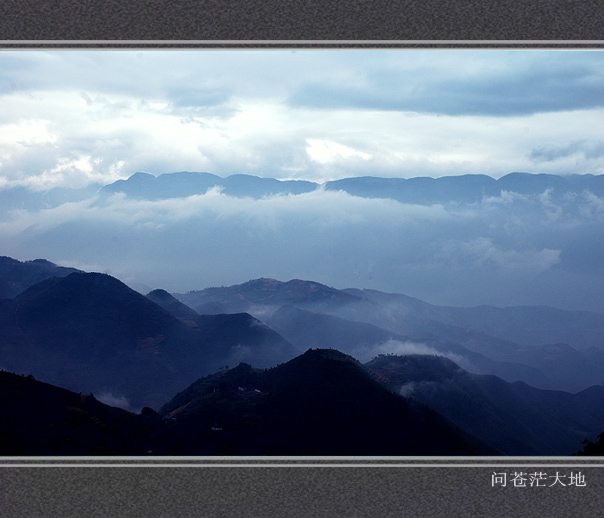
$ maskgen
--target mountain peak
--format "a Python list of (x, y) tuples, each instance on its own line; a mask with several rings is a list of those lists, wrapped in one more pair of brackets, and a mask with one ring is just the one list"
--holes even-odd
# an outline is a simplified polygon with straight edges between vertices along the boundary
[(181, 320), (182, 321), (190, 325), (194, 325), (194, 319), (200, 315), (191, 308), (181, 302), (165, 290), (161, 289), (155, 289), (147, 294), (146, 298), (150, 300)]
[(169, 301), (176, 300), (170, 293), (163, 289), (156, 289), (149, 292), (146, 296), (149, 298), (153, 300), (154, 299), (165, 301)]
[(451, 360), (442, 356), (434, 355), (427, 355), (411, 354), (406, 356), (388, 355), (381, 355), (364, 365), (372, 371), (379, 371), (387, 374), (391, 377), (391, 381), (396, 380), (396, 383), (407, 383), (413, 381), (420, 381), (424, 382), (437, 381), (443, 381), (448, 379), (452, 379), (460, 375), (468, 373)]
[(22, 262), (7, 256), (0, 256), (0, 298), (12, 298), (23, 292), (30, 286), (51, 277), (64, 277), (71, 273), (79, 272), (79, 270), (72, 268), (61, 267), (45, 259), (38, 259)]
[(270, 278), (259, 278), (241, 284), (228, 287), (213, 287), (176, 296), (180, 301), (196, 309), (199, 314), (211, 313), (215, 315), (217, 306), (222, 313), (253, 312), (254, 306), (271, 307), (276, 308), (284, 305), (293, 304), (299, 305), (344, 304), (358, 300), (357, 296), (342, 291), (317, 282), (295, 279), (285, 282)]
[(306, 360), (330, 360), (350, 362), (354, 364), (360, 365), (360, 362), (353, 357), (340, 351), (336, 349), (326, 348), (318, 348), (314, 349), (310, 348), (299, 357)]

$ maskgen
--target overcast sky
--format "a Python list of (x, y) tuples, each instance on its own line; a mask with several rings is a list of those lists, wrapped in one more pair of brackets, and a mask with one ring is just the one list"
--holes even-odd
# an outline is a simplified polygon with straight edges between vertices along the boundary
[(256, 199), (233, 198), (216, 190), (184, 199), (134, 200), (119, 194), (104, 200), (94, 195), (41, 207), (26, 201), (29, 194), (10, 188), (23, 185), (34, 191), (110, 183), (141, 171), (157, 175), (179, 171), (203, 171), (222, 176), (240, 173), (320, 182), (351, 176), (417, 177), (482, 173), (498, 178), (514, 171), (560, 174), (604, 174), (604, 53), (600, 51), (399, 50), (117, 51), (35, 51), (0, 51), (0, 200), (11, 207), (0, 207), (0, 253), (21, 260), (44, 258), (59, 264), (110, 273), (142, 291), (160, 288), (178, 292), (239, 283), (261, 277), (312, 279), (338, 288), (355, 287), (403, 293), (440, 305), (480, 305), (546, 304), (564, 308), (604, 311), (604, 200), (598, 192), (541, 192), (528, 196), (505, 192), (469, 204), (446, 202), (431, 205), (362, 198), (341, 192), (319, 190), (308, 193)]
[(321, 181), (359, 175), (410, 177), (484, 173), (496, 178), (514, 171), (563, 174), (604, 172), (604, 54), (600, 51), (548, 50), (293, 50), (115, 51), (93, 50), (1, 51), (0, 63), (0, 186), (23, 184), (39, 190), (57, 186), (82, 186), (90, 181), (108, 183), (140, 171), (156, 174), (185, 170), (210, 172), (222, 176), (239, 173)]

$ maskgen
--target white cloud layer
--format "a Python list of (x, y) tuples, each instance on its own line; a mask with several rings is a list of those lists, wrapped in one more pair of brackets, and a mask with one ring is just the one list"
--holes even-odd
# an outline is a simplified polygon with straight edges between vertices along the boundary
[(80, 186), (90, 182), (110, 183), (140, 170), (154, 174), (181, 170), (206, 171), (223, 176), (239, 173), (320, 181), (352, 176), (437, 176), (480, 173), (498, 177), (513, 171), (561, 174), (604, 173), (604, 101), (604, 53), (595, 51), (389, 51), (367, 50), (313, 51), (69, 51), (0, 51), (0, 185), (24, 185), (37, 189)]
[(356, 287), (403, 293), (434, 303), (457, 305), (493, 304), (497, 305), (542, 304), (575, 309), (604, 310), (600, 293), (603, 287), (602, 234), (604, 219), (604, 199), (586, 191), (555, 199), (546, 193), (522, 196), (504, 191), (499, 198), (485, 197), (480, 203), (417, 205), (386, 199), (359, 198), (344, 192), (319, 189), (304, 194), (271, 196), (258, 199), (230, 197), (213, 188), (205, 194), (153, 201), (131, 199), (120, 193), (104, 198), (98, 196), (37, 211), (15, 209), (0, 218), (0, 253), (23, 260), (41, 257), (66, 265), (108, 272), (131, 284), (182, 292), (211, 286), (237, 284), (261, 276), (281, 279), (304, 278), (341, 288)]

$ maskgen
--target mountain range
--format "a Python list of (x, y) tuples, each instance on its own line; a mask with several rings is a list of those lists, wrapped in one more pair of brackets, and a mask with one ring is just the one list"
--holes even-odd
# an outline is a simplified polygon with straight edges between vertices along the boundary
[[(389, 178), (367, 177), (345, 178), (321, 183), (235, 174), (223, 178), (210, 173), (182, 172), (154, 175), (140, 172), (110, 184), (42, 191), (7, 185), (0, 187), (1, 253), (22, 259), (44, 257), (78, 269), (109, 272), (145, 293), (159, 287), (175, 293), (203, 287), (238, 284), (249, 278), (270, 277), (282, 280), (307, 279), (343, 288), (367, 288), (413, 296), (438, 306), (543, 306), (604, 312), (602, 297), (602, 201), (604, 194), (604, 175), (537, 175), (515, 172), (497, 179), (484, 175), (465, 175), (435, 178)], [(521, 343), (527, 327), (514, 335), (496, 334), (496, 324), (482, 331), (500, 339)], [(568, 332), (565, 338), (546, 340), (540, 344), (565, 343), (579, 349)], [(458, 314), (438, 316), (446, 323), (462, 317)], [(532, 346), (534, 337), (526, 335)]]
[(604, 315), (595, 312), (564, 311), (546, 307), (522, 307), (500, 308), (485, 306), (470, 308), (459, 308), (435, 306), (405, 295), (353, 289), (339, 290), (314, 282), (297, 280), (282, 282), (272, 279), (257, 279), (240, 285), (174, 294), (182, 302), (200, 312), (218, 312), (225, 313), (245, 311), (266, 322), (300, 349), (330, 344), (352, 354), (369, 356), (388, 352), (422, 350), (450, 356), (465, 368), (478, 374), (495, 374), (509, 381), (524, 381), (538, 388), (577, 391), (604, 382)]
[(258, 279), (239, 285), (173, 294), (157, 288), (144, 296), (110, 275), (59, 267), (43, 260), (21, 262), (4, 256), (0, 279), (16, 295), (0, 298), (0, 388), (4, 424), (0, 425), (0, 448), (4, 455), (106, 454), (229, 455), (567, 455), (579, 450), (582, 439), (595, 437), (604, 427), (604, 389), (601, 383), (604, 348), (598, 335), (604, 316), (588, 312), (566, 312), (549, 308), (451, 308), (435, 306), (405, 295), (353, 289), (339, 290), (313, 281)]
[(578, 442), (584, 437), (593, 435), (593, 430), (598, 429), (604, 421), (604, 387), (600, 385), (591, 387), (575, 394), (559, 391), (540, 390), (521, 382), (508, 383), (496, 376), (470, 374), (445, 357), (410, 355), (403, 356), (385, 355), (376, 358), (365, 365), (375, 377), (394, 391), (420, 401), (449, 419), (465, 430), (509, 455), (552, 455), (569, 454), (576, 450)]
[(597, 196), (604, 196), (604, 175), (581, 174), (567, 176), (514, 172), (497, 179), (481, 174), (451, 176), (436, 178), (423, 177), (409, 178), (353, 177), (319, 183), (301, 180), (286, 180), (242, 174), (238, 174), (222, 177), (206, 172), (192, 172), (184, 171), (157, 175), (137, 171), (127, 179), (104, 185), (93, 183), (83, 188), (53, 188), (46, 191), (33, 192), (24, 187), (8, 187), (0, 190), (0, 204), (5, 211), (16, 210), (41, 210), (57, 206), (64, 203), (82, 201), (98, 193), (102, 199), (120, 192), (133, 199), (154, 200), (185, 197), (207, 193), (211, 189), (218, 189), (228, 196), (259, 198), (286, 194), (297, 195), (323, 189), (330, 191), (341, 191), (357, 197), (391, 199), (411, 204), (462, 203), (478, 203), (485, 197), (498, 197), (503, 192), (514, 192), (521, 195), (537, 195), (548, 191), (554, 200), (561, 199), (569, 192), (579, 193), (588, 191)]
[(266, 370), (253, 369), (250, 365), (241, 364), (235, 368), (197, 381), (161, 408), (160, 413), (176, 421), (181, 444), (189, 444), (190, 451), (197, 455), (239, 455), (243, 453), (257, 455), (492, 455), (501, 453), (468, 434), (425, 406), (392, 393), (375, 381), (358, 361), (336, 350), (317, 349), (310, 350), (285, 364)]
[(551, 188), (555, 196), (561, 196), (569, 190), (580, 192), (586, 190), (600, 196), (604, 195), (604, 175), (573, 175), (565, 177), (558, 175), (511, 173), (497, 180), (485, 175), (465, 175), (436, 178), (420, 177), (407, 179), (401, 178), (357, 177), (319, 183), (309, 181), (281, 180), (242, 174), (236, 174), (223, 178), (207, 172), (180, 172), (163, 174), (156, 176), (138, 171), (126, 180), (119, 180), (100, 189), (103, 196), (122, 192), (129, 197), (151, 200), (184, 197), (204, 193), (213, 188), (219, 188), (225, 195), (257, 198), (282, 194), (302, 194), (321, 188), (332, 191), (343, 191), (355, 196), (367, 198), (388, 198), (407, 203), (431, 204), (451, 202), (476, 203), (486, 196), (499, 196), (502, 191), (512, 191), (522, 195), (540, 194)]
[(198, 315), (191, 320), (183, 321), (148, 298), (134, 291), (118, 280), (106, 274), (76, 272), (64, 277), (52, 277), (31, 286), (12, 299), (0, 299), (0, 346), (2, 367), (11, 371), (32, 374), (38, 378), (74, 390), (104, 394), (109, 398), (124, 398), (133, 408), (156, 406), (201, 375), (209, 373), (221, 366), (249, 360), (261, 366), (290, 359), (300, 352), (272, 330), (248, 314), (218, 315)]

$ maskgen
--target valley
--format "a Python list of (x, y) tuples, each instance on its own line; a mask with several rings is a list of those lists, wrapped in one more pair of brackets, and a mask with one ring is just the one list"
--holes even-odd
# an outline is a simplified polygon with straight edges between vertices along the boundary
[(59, 267), (42, 260), (23, 262), (0, 257), (0, 277), (10, 296), (0, 299), (0, 391), (5, 425), (0, 425), (2, 455), (412, 455), (569, 455), (580, 450), (583, 439), (593, 439), (604, 427), (604, 343), (604, 315), (542, 307), (494, 307), (458, 308), (431, 305), (406, 295), (355, 289), (340, 290), (312, 281), (259, 278), (240, 285), (171, 294), (159, 288), (143, 296), (110, 275)]

